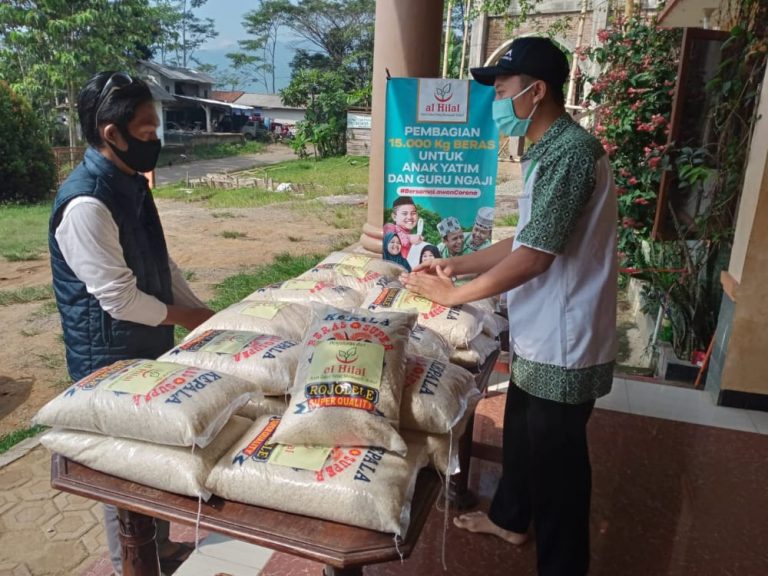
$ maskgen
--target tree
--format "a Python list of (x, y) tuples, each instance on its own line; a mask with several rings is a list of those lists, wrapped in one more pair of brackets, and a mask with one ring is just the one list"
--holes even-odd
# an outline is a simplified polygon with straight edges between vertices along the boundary
[(201, 19), (192, 11), (206, 4), (208, 0), (155, 0), (157, 23), (154, 27), (157, 33), (153, 48), (159, 52), (162, 64), (169, 63), (186, 68), (194, 61), (193, 53), (207, 41), (218, 36), (213, 19), (209, 18)]
[(0, 189), (0, 202), (15, 201), (31, 202), (46, 198), (55, 185), (55, 170), (53, 156), (37, 117), (27, 101), (10, 89), (8, 83), (0, 81), (0, 159), (0, 182), (4, 183)]
[(271, 93), (275, 93), (275, 62), (278, 34), (281, 28), (285, 27), (294, 6), (287, 0), (259, 0), (258, 9), (247, 12), (244, 16), (243, 26), (248, 34), (254, 38), (238, 42), (243, 52), (226, 55), (232, 62), (233, 68), (250, 72), (265, 86), (265, 90)]
[(69, 137), (70, 145), (74, 146), (76, 139), (76, 99), (79, 89), (89, 77), (100, 70), (109, 69), (134, 70), (136, 60), (146, 56), (148, 47), (157, 31), (155, 13), (146, 0), (123, 0), (116, 2), (105, 0), (6, 0), (0, 4), (0, 78), (7, 80), (11, 87), (29, 101), (34, 109), (39, 110), (47, 127), (53, 126), (57, 106), (65, 102), (68, 113)]
[(348, 106), (347, 94), (344, 88), (345, 80), (342, 74), (337, 71), (301, 70), (294, 74), (291, 83), (281, 94), (283, 101), (286, 105), (306, 108), (305, 120), (298, 124), (296, 137), (292, 144), (300, 156), (306, 156), (306, 143), (314, 144), (315, 154), (321, 158), (345, 154), (346, 113)]

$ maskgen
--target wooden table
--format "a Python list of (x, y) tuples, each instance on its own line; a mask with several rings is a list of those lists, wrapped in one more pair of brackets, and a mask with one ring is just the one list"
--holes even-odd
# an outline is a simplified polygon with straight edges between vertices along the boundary
[[(360, 576), (364, 566), (398, 559), (411, 554), (440, 490), (440, 479), (432, 469), (424, 469), (419, 474), (412, 503), (410, 529), (397, 547), (392, 535), (375, 531), (225, 500), (215, 496), (202, 505), (199, 526), (203, 529), (223, 534), (250, 543), (324, 563), (326, 576)], [(121, 529), (120, 537), (123, 551), (123, 576), (159, 576), (160, 572), (156, 549), (153, 518), (194, 526), (197, 520), (198, 504), (197, 499), (169, 493), (102, 473), (71, 461), (58, 454), (52, 454), (52, 486), (56, 489), (116, 506), (119, 510)], [(460, 459), (462, 470), (453, 487), (455, 499), (459, 505), (467, 501), (467, 488), (472, 426), (471, 421), (461, 445)], [(494, 354), (476, 374), (479, 389), (484, 392), (498, 354)]]

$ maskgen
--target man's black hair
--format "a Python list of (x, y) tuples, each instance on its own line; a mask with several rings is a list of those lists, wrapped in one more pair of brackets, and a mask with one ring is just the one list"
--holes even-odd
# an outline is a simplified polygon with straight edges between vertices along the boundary
[(127, 86), (113, 90), (100, 104), (99, 97), (104, 86), (115, 72), (110, 70), (95, 74), (83, 87), (78, 97), (78, 111), (82, 135), (91, 146), (100, 147), (105, 144), (99, 134), (96, 117), (97, 108), (101, 105), (98, 111), (98, 125), (115, 124), (123, 133), (127, 133), (127, 126), (133, 119), (138, 107), (154, 99), (147, 84), (142, 80), (134, 78), (132, 83)]

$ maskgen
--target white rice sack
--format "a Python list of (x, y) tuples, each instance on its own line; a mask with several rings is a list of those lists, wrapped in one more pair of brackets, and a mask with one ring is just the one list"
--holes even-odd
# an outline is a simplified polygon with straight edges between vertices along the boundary
[(403, 273), (407, 272), (406, 268), (391, 261), (384, 260), (379, 256), (369, 256), (365, 254), (338, 251), (330, 254), (319, 264), (340, 264), (350, 268), (355, 268), (363, 270), (367, 272), (376, 272), (385, 276), (392, 280), (396, 280)]
[(363, 294), (347, 286), (341, 286), (328, 282), (309, 279), (293, 279), (260, 288), (245, 298), (246, 301), (276, 301), (302, 303), (314, 302), (331, 305), (346, 309), (358, 307), (362, 300)]
[(401, 406), (400, 423), (402, 428), (440, 434), (449, 432), (464, 414), (470, 398), (480, 396), (474, 376), (464, 368), (445, 362), (420, 356), (409, 356), (407, 360), (404, 392)]
[(253, 390), (269, 395), (285, 394), (291, 388), (300, 354), (299, 342), (285, 339), (279, 336), (240, 331), (224, 330), (209, 330), (192, 339), (187, 340), (160, 357), (160, 361), (172, 362), (216, 371), (243, 379), (253, 384)]
[(416, 325), (411, 331), (406, 348), (406, 353), (410, 355), (418, 355), (436, 359), (448, 361), (454, 349), (435, 331), (420, 325)]
[(165, 446), (135, 440), (115, 438), (92, 433), (57, 428), (45, 433), (40, 442), (47, 448), (87, 467), (121, 478), (147, 486), (174, 493), (194, 497), (200, 496), (207, 501), (211, 494), (205, 487), (205, 482), (211, 470), (221, 457), (245, 434), (252, 422), (246, 418), (233, 416), (220, 432), (205, 448), (192, 450), (188, 447)]
[(316, 306), (314, 310), (315, 318), (303, 343), (303, 356), (299, 363), (291, 396), (291, 403), (275, 436), (275, 442), (289, 444), (364, 446), (379, 446), (403, 454), (407, 448), (397, 432), (405, 370), (405, 344), (416, 317), (412, 314), (392, 313), (373, 314), (365, 310), (346, 311), (329, 306)]
[(408, 450), (408, 457), (403, 457), (376, 447), (343, 447), (329, 448), (279, 445), (273, 442), (275, 428), (282, 428), (279, 417), (263, 417), (254, 423), (247, 433), (219, 462), (208, 477), (207, 489), (225, 499), (401, 535), (406, 534), (410, 520), (410, 505), (418, 472), (427, 462), (424, 447)]
[(299, 279), (309, 279), (329, 282), (337, 285), (346, 286), (364, 294), (377, 286), (382, 287), (387, 285), (392, 279), (382, 273), (357, 267), (350, 266), (343, 264), (318, 264), (318, 265), (299, 276)]
[(253, 421), (263, 416), (272, 415), (282, 415), (288, 407), (290, 398), (285, 394), (280, 396), (268, 396), (250, 401), (241, 408), (237, 413), (238, 416), (245, 417)]
[(508, 319), (503, 315), (496, 313), (497, 308), (495, 299), (490, 298), (480, 300), (471, 302), (470, 305), (482, 312), (483, 328), (483, 333), (493, 338), (497, 338), (502, 332), (508, 330), (509, 326)]
[(443, 337), (452, 347), (461, 348), (466, 348), (471, 340), (483, 331), (483, 314), (467, 304), (449, 308), (445, 307), (396, 285), (391, 284), (383, 289), (375, 289), (369, 292), (364, 300), (363, 307), (376, 311), (418, 311), (417, 324), (432, 329)]
[(484, 334), (480, 334), (471, 342), (469, 348), (465, 349), (457, 349), (453, 350), (450, 356), (450, 361), (461, 366), (469, 368), (475, 368), (483, 364), (489, 356), (500, 347), (499, 341)]
[(301, 304), (289, 302), (278, 302), (250, 301), (246, 300), (236, 303), (217, 313), (194, 330), (186, 337), (185, 341), (192, 339), (209, 330), (233, 330), (254, 332), (282, 336), (290, 340), (302, 341), (311, 319), (311, 311), (309, 307)]
[(430, 465), (442, 474), (448, 476), (460, 472), (459, 449), (459, 441), (465, 433), (471, 434), (474, 432), (467, 429), (468, 423), (475, 411), (478, 402), (482, 399), (481, 394), (469, 398), (467, 409), (462, 417), (450, 432), (445, 434), (436, 434), (407, 430), (402, 431), (410, 450), (415, 445), (423, 445), (426, 450)]
[(123, 360), (101, 369), (72, 385), (42, 408), (34, 418), (36, 424), (94, 432), (113, 437), (128, 438), (165, 445), (205, 447), (218, 433), (232, 415), (252, 397), (259, 395), (247, 381), (214, 371), (165, 362), (145, 360)]

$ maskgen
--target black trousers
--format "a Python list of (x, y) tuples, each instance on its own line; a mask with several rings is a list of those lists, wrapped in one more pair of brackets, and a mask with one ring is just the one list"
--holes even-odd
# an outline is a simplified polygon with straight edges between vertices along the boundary
[(586, 434), (586, 426), (594, 406), (594, 401), (576, 405), (542, 399), (526, 393), (511, 382), (507, 394), (504, 419), (503, 442), (503, 471), (489, 513), (490, 520), (504, 529), (525, 534), (532, 520), (536, 539), (538, 572), (539, 576), (584, 576), (588, 573), (590, 555), (589, 546), (589, 525), (591, 486), (591, 473)]

